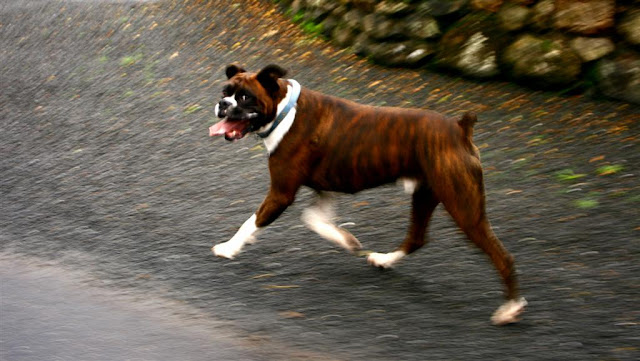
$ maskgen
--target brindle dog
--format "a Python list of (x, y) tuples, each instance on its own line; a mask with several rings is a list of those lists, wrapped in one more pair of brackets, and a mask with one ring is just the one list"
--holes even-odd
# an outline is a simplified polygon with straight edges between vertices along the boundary
[(516, 322), (527, 302), (519, 296), (513, 258), (493, 232), (487, 217), (482, 169), (479, 152), (472, 139), (476, 114), (467, 113), (458, 118), (451, 118), (429, 110), (368, 106), (303, 88), (295, 81), (283, 79), (287, 72), (275, 65), (269, 65), (256, 74), (231, 64), (226, 70), (228, 81), (224, 86), (222, 99), (215, 109), (221, 121), (210, 128), (210, 135), (224, 135), (227, 140), (237, 140), (249, 133), (255, 133), (264, 138), (269, 153), (270, 189), (258, 211), (246, 221), (231, 240), (213, 247), (214, 254), (231, 259), (262, 229), (277, 219), (294, 200), (299, 187), (306, 186), (315, 190), (318, 196), (313, 206), (304, 211), (303, 220), (312, 230), (352, 252), (361, 248), (360, 242), (348, 231), (333, 224), (332, 199), (335, 192), (352, 193), (403, 179), (412, 195), (411, 224), (405, 239), (395, 251), (388, 253), (372, 253), (367, 257), (370, 264), (386, 268), (393, 266), (398, 260), (422, 247), (426, 242), (428, 224), (437, 205), (441, 203), (470, 240), (487, 254), (500, 274), (506, 287), (507, 302), (494, 313), (492, 320), (496, 325)]

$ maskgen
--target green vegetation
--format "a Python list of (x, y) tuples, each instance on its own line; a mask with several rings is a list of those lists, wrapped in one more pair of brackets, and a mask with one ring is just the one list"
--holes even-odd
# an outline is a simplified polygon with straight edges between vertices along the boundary
[(202, 108), (199, 104), (194, 104), (185, 108), (184, 113), (187, 114), (191, 114), (199, 111), (203, 109)]
[(139, 53), (132, 56), (127, 56), (123, 57), (120, 61), (120, 65), (123, 66), (130, 66), (141, 61), (143, 57), (141, 53)]
[(574, 204), (577, 208), (584, 209), (589, 209), (597, 207), (599, 203), (596, 199), (590, 198), (582, 198), (584, 199), (579, 199), (574, 202)]
[(556, 178), (560, 181), (571, 181), (582, 178), (586, 176), (586, 174), (577, 174), (571, 169), (565, 169), (555, 173)]
[(309, 34), (316, 36), (321, 34), (323, 30), (323, 26), (321, 23), (317, 24), (312, 21), (306, 21), (300, 25), (303, 31)]
[(599, 167), (596, 171), (597, 174), (601, 176), (615, 174), (621, 172), (625, 168), (621, 165), (614, 164), (612, 165), (607, 165)]

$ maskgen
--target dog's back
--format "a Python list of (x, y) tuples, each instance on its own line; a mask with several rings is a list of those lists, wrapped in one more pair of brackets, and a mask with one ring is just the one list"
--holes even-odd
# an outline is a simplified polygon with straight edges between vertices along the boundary
[[(467, 113), (460, 119), (449, 118), (430, 110), (367, 106), (305, 89), (298, 104), (299, 110), (295, 126), (304, 128), (309, 137), (299, 138), (303, 142), (313, 141), (309, 156), (313, 158), (308, 164), (313, 164), (306, 185), (316, 189), (352, 193), (394, 181), (399, 178), (408, 178), (425, 181), (437, 174), (437, 167), (444, 168), (457, 159), (477, 156), (471, 138), (475, 115)], [(312, 93), (311, 100), (305, 98), (305, 92)]]

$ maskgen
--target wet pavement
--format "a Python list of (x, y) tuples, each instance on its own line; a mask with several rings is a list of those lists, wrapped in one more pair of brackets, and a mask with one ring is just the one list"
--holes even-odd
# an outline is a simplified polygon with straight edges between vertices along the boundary
[[(301, 32), (268, 1), (23, 1), (0, 0), (0, 236), (2, 297), (0, 358), (11, 360), (211, 359), (472, 360), (634, 360), (640, 357), (640, 222), (640, 160), (638, 107), (622, 103), (536, 91), (496, 81), (481, 83), (431, 72), (380, 68)], [(282, 64), (303, 86), (369, 104), (423, 107), (454, 115), (471, 109), (480, 115), (473, 138), (482, 151), (490, 218), (497, 234), (516, 257), (522, 292), (530, 304), (522, 322), (508, 327), (491, 327), (489, 317), (502, 300), (501, 285), (488, 260), (468, 243), (440, 208), (433, 218), (430, 244), (388, 272), (370, 268), (363, 257), (348, 255), (300, 225), (300, 212), (309, 202), (310, 191), (302, 189), (294, 206), (233, 261), (213, 258), (209, 247), (228, 239), (259, 205), (268, 187), (267, 155), (259, 140), (250, 137), (234, 144), (208, 137), (226, 65), (234, 61), (255, 69), (270, 63)], [(340, 198), (337, 215), (367, 250), (390, 251), (402, 240), (408, 223), (409, 199), (399, 186), (392, 185)]]

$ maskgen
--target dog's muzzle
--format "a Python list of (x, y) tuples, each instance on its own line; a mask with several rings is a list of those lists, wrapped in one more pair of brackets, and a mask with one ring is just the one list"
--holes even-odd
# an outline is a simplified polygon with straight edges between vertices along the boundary
[(227, 116), (228, 110), (233, 104), (230, 102), (224, 99), (222, 99), (216, 106), (215, 110), (216, 114), (219, 118), (223, 118)]

